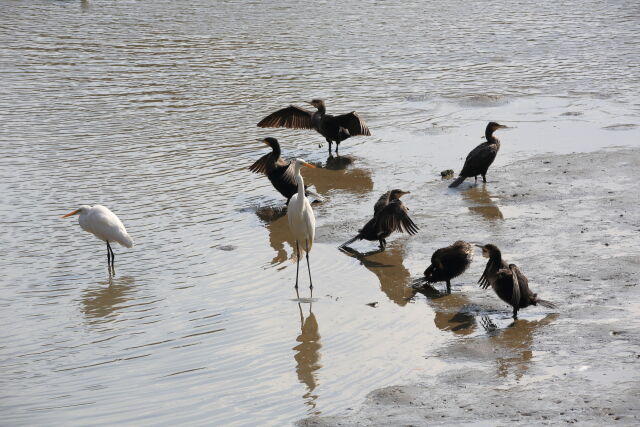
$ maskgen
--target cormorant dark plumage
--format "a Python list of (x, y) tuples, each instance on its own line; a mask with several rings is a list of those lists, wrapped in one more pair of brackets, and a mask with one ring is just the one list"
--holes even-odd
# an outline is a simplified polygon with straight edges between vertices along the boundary
[[(281, 149), (277, 138), (268, 137), (258, 141), (262, 142), (272, 148), (272, 152), (264, 155), (248, 168), (251, 172), (264, 174), (268, 177), (275, 189), (279, 191), (287, 200), (287, 205), (290, 199), (297, 191), (297, 187), (294, 170), (294, 163), (281, 159)], [(317, 200), (323, 200), (320, 196), (312, 192), (305, 187), (305, 192), (307, 196), (312, 196)]]
[(450, 246), (438, 249), (434, 252), (431, 258), (431, 263), (424, 272), (427, 283), (432, 283), (445, 281), (447, 285), (447, 291), (450, 292), (450, 280), (462, 274), (467, 269), (471, 262), (473, 253), (473, 248), (470, 243), (463, 241), (457, 241)]
[(374, 207), (374, 215), (372, 219), (368, 221), (355, 237), (342, 244), (342, 248), (357, 240), (379, 241), (380, 249), (384, 250), (386, 246), (386, 239), (393, 231), (406, 232), (410, 235), (417, 234), (418, 228), (408, 215), (408, 209), (399, 198), (410, 193), (398, 189), (394, 189), (383, 194), (376, 203)]
[(519, 309), (538, 304), (548, 308), (557, 308), (553, 303), (539, 298), (528, 288), (528, 280), (526, 277), (515, 264), (509, 264), (502, 259), (501, 252), (495, 245), (489, 244), (483, 246), (477, 245), (482, 248), (483, 256), (489, 258), (485, 269), (481, 277), (478, 282), (483, 289), (487, 289), (490, 285), (498, 296), (513, 307), (513, 317), (517, 319), (517, 313)]
[(336, 116), (326, 114), (326, 108), (323, 100), (319, 99), (315, 99), (310, 102), (318, 111), (313, 112), (292, 105), (286, 108), (277, 111), (267, 116), (260, 121), (257, 126), (265, 128), (282, 127), (300, 129), (314, 129), (324, 136), (329, 145), (329, 155), (332, 151), (332, 142), (336, 142), (336, 154), (338, 154), (339, 144), (346, 139), (352, 136), (361, 135), (369, 136), (370, 132), (364, 121), (354, 112)]
[(458, 187), (467, 177), (475, 177), (475, 182), (477, 182), (477, 176), (481, 175), (484, 183), (486, 180), (486, 174), (489, 167), (495, 159), (500, 147), (500, 141), (492, 134), (498, 129), (507, 127), (491, 121), (487, 126), (485, 132), (486, 142), (480, 144), (471, 151), (466, 158), (464, 165), (459, 175), (448, 187)]

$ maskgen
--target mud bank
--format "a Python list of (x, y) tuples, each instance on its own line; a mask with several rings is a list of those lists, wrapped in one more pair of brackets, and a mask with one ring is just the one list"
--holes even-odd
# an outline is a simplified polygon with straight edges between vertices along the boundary
[(432, 288), (416, 294), (412, 303), (435, 307), (435, 325), (456, 335), (456, 339), (437, 350), (424, 348), (426, 363), (440, 366), (432, 373), (417, 367), (414, 384), (391, 386), (371, 392), (362, 406), (335, 417), (310, 417), (297, 422), (302, 426), (361, 425), (455, 425), (459, 424), (496, 425), (524, 425), (562, 423), (638, 425), (640, 415), (640, 290), (638, 274), (640, 270), (640, 186), (639, 181), (640, 149), (619, 149), (582, 154), (540, 156), (515, 162), (489, 173), (491, 197), (484, 201), (472, 195), (483, 187), (465, 183), (458, 194), (446, 194), (471, 200), (469, 209), (479, 214), (478, 220), (508, 216), (509, 220), (487, 234), (485, 243), (494, 243), (503, 248), (505, 258), (519, 265), (529, 277), (533, 291), (558, 304), (559, 312), (537, 308), (522, 310), (520, 318), (514, 322), (509, 316), (509, 309), (491, 292), (480, 293), (475, 283), (485, 262), (477, 254), (472, 267), (460, 280), (450, 296)]

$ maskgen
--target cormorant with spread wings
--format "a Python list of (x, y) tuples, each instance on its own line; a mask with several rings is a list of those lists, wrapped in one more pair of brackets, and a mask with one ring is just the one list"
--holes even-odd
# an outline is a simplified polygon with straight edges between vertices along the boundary
[(394, 189), (383, 194), (376, 203), (374, 207), (374, 217), (368, 221), (355, 237), (344, 243), (339, 247), (343, 248), (357, 240), (379, 241), (380, 249), (384, 250), (386, 246), (386, 239), (393, 231), (402, 232), (406, 232), (410, 235), (416, 234), (419, 228), (408, 215), (408, 209), (399, 198), (410, 193), (398, 189)]
[(299, 129), (314, 129), (324, 136), (329, 145), (329, 153), (331, 156), (332, 148), (332, 142), (336, 142), (336, 154), (338, 154), (339, 144), (346, 139), (352, 136), (360, 135), (371, 136), (370, 132), (363, 119), (354, 112), (335, 116), (327, 114), (324, 101), (320, 99), (314, 99), (309, 103), (318, 110), (314, 112), (292, 105), (279, 110), (267, 116), (260, 121), (257, 126), (264, 128), (272, 128), (281, 127)]
[[(262, 142), (272, 148), (272, 152), (264, 155), (248, 168), (250, 171), (266, 175), (271, 182), (275, 189), (279, 191), (287, 200), (287, 205), (293, 195), (297, 193), (297, 185), (295, 177), (294, 166), (292, 162), (281, 159), (281, 149), (277, 138), (268, 137), (258, 141)], [(309, 186), (305, 186), (305, 191), (307, 196), (311, 196), (318, 201), (323, 201), (322, 197), (306, 188)]]

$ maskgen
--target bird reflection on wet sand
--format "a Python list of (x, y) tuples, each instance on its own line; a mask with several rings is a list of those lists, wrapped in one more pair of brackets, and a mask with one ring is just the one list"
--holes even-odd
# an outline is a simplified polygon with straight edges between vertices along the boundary
[(485, 182), (484, 184), (472, 186), (461, 192), (464, 200), (469, 204), (468, 208), (472, 213), (480, 215), (486, 219), (491, 220), (505, 219), (500, 209), (493, 199), (491, 193), (487, 190)]
[(357, 194), (366, 194), (373, 190), (373, 183), (370, 170), (350, 166), (353, 162), (353, 158), (340, 156), (329, 156), (327, 160), (325, 167), (318, 167), (315, 169), (305, 170), (305, 181), (315, 186), (317, 192), (324, 196), (330, 191), (342, 190)]
[(452, 294), (445, 290), (441, 291), (425, 281), (423, 277), (414, 282), (413, 286), (415, 291), (425, 295), (427, 302), (435, 312), (434, 323), (440, 330), (453, 332), (458, 335), (469, 335), (475, 331), (477, 324), (470, 300), (462, 293), (457, 292)]
[(410, 283), (410, 272), (403, 266), (403, 252), (400, 246), (395, 246), (388, 247), (386, 251), (376, 250), (362, 253), (350, 247), (345, 247), (341, 248), (342, 252), (359, 260), (361, 264), (376, 275), (380, 283), (380, 287), (390, 300), (400, 306), (405, 306), (414, 295), (415, 291), (407, 285)]
[(294, 256), (288, 256), (284, 243), (288, 243), (291, 248), (296, 247), (290, 232), (286, 215), (287, 210), (286, 206), (276, 207), (267, 206), (257, 209), (256, 213), (259, 218), (264, 222), (269, 233), (269, 243), (276, 253), (275, 257), (271, 261), (271, 265), (281, 264)]
[[(323, 366), (319, 363), (320, 355), (319, 351), (322, 346), (320, 343), (320, 335), (318, 329), (318, 322), (312, 310), (312, 304), (309, 304), (309, 314), (305, 319), (301, 304), (298, 303), (301, 333), (297, 336), (296, 340), (299, 344), (292, 349), (296, 352), (294, 356), (296, 363), (296, 371), (299, 381), (307, 387), (307, 391), (303, 396), (306, 405), (312, 408), (316, 407), (317, 394), (312, 394), (317, 386), (317, 371)], [(318, 416), (320, 411), (310, 413)]]
[(520, 379), (527, 371), (530, 363), (533, 357), (533, 352), (532, 348), (534, 341), (534, 337), (539, 329), (554, 322), (560, 315), (557, 313), (551, 313), (539, 320), (535, 320), (519, 319), (512, 322), (504, 328), (498, 328), (489, 316), (483, 316), (480, 323), (489, 336), (490, 341), (490, 346), (497, 351), (499, 355), (496, 359), (497, 368), (497, 372), (500, 377), (507, 377), (511, 370), (516, 379)]
[(82, 297), (82, 312), (89, 318), (96, 322), (101, 321), (109, 321), (111, 317), (115, 318), (114, 314), (117, 314), (118, 310), (129, 300), (131, 295), (135, 288), (135, 279), (131, 277), (126, 276), (119, 278), (113, 278), (108, 281), (101, 281), (95, 286), (86, 290)]

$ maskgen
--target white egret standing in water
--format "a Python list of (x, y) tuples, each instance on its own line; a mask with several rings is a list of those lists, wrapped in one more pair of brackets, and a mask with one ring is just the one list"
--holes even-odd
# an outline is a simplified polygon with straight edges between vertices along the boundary
[(79, 223), (82, 229), (94, 235), (107, 243), (108, 267), (110, 274), (115, 274), (115, 269), (114, 264), (115, 256), (110, 245), (110, 241), (117, 242), (123, 246), (129, 248), (133, 247), (134, 242), (127, 232), (123, 224), (120, 220), (112, 211), (105, 207), (100, 205), (89, 206), (84, 204), (77, 209), (61, 217), (65, 218), (79, 213)]
[(295, 159), (294, 173), (297, 185), (297, 193), (292, 196), (289, 202), (287, 213), (288, 221), (291, 232), (296, 242), (297, 263), (295, 288), (297, 293), (298, 285), (298, 279), (300, 256), (300, 246), (302, 245), (305, 252), (309, 274), (311, 293), (313, 288), (309, 262), (309, 253), (311, 249), (315, 235), (315, 219), (311, 205), (305, 194), (304, 181), (300, 173), (301, 166), (315, 168), (315, 166), (308, 163), (301, 159)]

